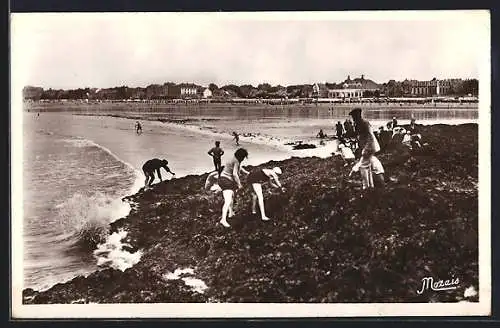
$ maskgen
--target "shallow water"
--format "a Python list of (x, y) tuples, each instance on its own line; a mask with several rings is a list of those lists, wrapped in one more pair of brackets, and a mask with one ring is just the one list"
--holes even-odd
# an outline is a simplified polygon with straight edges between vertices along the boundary
[[(92, 253), (92, 249), (86, 249), (100, 234), (105, 233), (110, 222), (126, 215), (129, 209), (128, 204), (122, 202), (121, 198), (137, 191), (144, 183), (141, 167), (146, 160), (156, 157), (169, 159), (169, 168), (180, 177), (187, 174), (212, 171), (212, 161), (207, 153), (216, 139), (203, 134), (176, 128), (169, 128), (158, 122), (143, 122), (143, 135), (136, 135), (134, 131), (134, 121), (109, 117), (78, 116), (65, 113), (45, 113), (39, 116), (28, 113), (24, 117), (23, 127), (24, 139), (24, 161), (23, 165), (24, 187), (23, 204), (25, 213), (23, 222), (25, 287), (46, 288), (57, 282), (97, 270), (97, 260)], [(245, 144), (251, 154), (248, 163), (254, 164), (273, 159), (287, 158), (287, 152), (256, 144)], [(223, 144), (227, 159), (236, 148), (227, 135), (228, 144)], [(170, 175), (162, 171), (163, 179), (171, 179)]]

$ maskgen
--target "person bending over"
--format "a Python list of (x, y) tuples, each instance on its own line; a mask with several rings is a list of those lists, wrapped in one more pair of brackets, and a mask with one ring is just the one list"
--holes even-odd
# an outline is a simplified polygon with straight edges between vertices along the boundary
[(346, 166), (353, 163), (355, 160), (355, 156), (351, 148), (347, 146), (344, 142), (343, 142), (338, 145), (338, 150), (344, 162), (344, 166)]
[(252, 170), (249, 174), (247, 178), (247, 182), (251, 185), (253, 190), (252, 197), (252, 213), (256, 215), (256, 204), (258, 200), (258, 202), (262, 221), (267, 221), (271, 219), (266, 216), (262, 188), (262, 184), (268, 182), (272, 187), (277, 188), (281, 188), (282, 192), (284, 189), (279, 180), (278, 175), (281, 175), (283, 173), (279, 167), (275, 167), (272, 169), (265, 169), (256, 168)]
[(222, 209), (222, 216), (220, 223), (225, 227), (231, 227), (227, 221), (227, 217), (231, 217), (234, 215), (233, 206), (234, 191), (238, 189), (242, 188), (241, 181), (239, 175), (240, 170), (245, 173), (247, 172), (240, 167), (241, 163), (244, 159), (248, 157), (248, 153), (246, 149), (242, 148), (238, 148), (234, 154), (234, 157), (229, 160), (225, 165), (220, 174), (219, 181), (219, 185), (222, 190), (224, 199), (224, 203)]
[[(383, 189), (385, 186), (384, 169), (380, 161), (377, 157), (373, 156), (372, 155), (371, 162), (371, 167), (370, 167), (373, 177), (373, 183), (375, 188)], [(359, 171), (363, 161), (362, 157), (352, 168), (349, 174), (349, 178), (355, 172)]]
[(162, 178), (161, 174), (160, 169), (163, 168), (169, 173), (171, 173), (175, 177), (175, 173), (171, 172), (168, 166), (168, 161), (165, 159), (161, 160), (156, 158), (150, 160), (146, 161), (142, 168), (146, 178), (145, 181), (145, 186), (151, 186), (155, 178), (154, 172), (156, 171), (158, 177), (162, 182)]

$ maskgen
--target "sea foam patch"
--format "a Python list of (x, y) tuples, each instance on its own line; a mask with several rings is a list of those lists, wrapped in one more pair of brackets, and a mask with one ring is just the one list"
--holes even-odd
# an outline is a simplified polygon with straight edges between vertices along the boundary
[(163, 275), (163, 278), (167, 280), (175, 280), (179, 279), (183, 280), (186, 285), (192, 288), (195, 292), (203, 294), (208, 287), (203, 280), (196, 278), (192, 277), (194, 274), (194, 269), (190, 268), (185, 268), (183, 269), (177, 269), (173, 272), (169, 272)]
[(111, 234), (107, 239), (105, 243), (98, 245), (98, 248), (93, 253), (97, 260), (97, 266), (106, 266), (123, 271), (131, 267), (139, 262), (143, 252), (139, 250), (133, 253), (131, 253), (123, 249), (124, 245), (130, 247), (130, 245), (126, 243), (122, 243), (122, 240), (128, 235), (127, 231), (120, 229), (119, 231)]

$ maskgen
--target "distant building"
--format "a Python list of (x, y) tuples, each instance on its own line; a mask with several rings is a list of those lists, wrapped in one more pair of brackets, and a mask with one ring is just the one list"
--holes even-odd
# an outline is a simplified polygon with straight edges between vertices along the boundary
[(237, 98), (237, 94), (232, 90), (228, 90), (224, 89), (220, 88), (222, 89), (217, 89), (213, 91), (213, 98), (222, 99), (232, 99)]
[(194, 85), (196, 84), (190, 84), (184, 83), (179, 85), (180, 91), (180, 97), (183, 98), (192, 97), (190, 98), (197, 97), (198, 93), (198, 86)]
[(438, 95), (447, 95), (459, 93), (459, 91), (463, 83), (463, 79), (445, 79), (443, 80), (439, 80), (439, 87), (438, 91), (439, 91)]
[(457, 93), (460, 87), (463, 82), (461, 79), (451, 79), (439, 80), (435, 78), (429, 81), (407, 80), (403, 81), (403, 91), (405, 95), (415, 96), (419, 97), (426, 96), (435, 96), (448, 95), (452, 94)]
[(328, 97), (328, 93), (329, 91), (326, 85), (327, 84), (319, 83), (315, 83), (312, 88), (312, 97), (323, 98), (324, 98)]
[(212, 98), (212, 91), (209, 89), (207, 88), (203, 90), (203, 98), (207, 99), (208, 98)]
[(360, 98), (365, 97), (368, 93), (373, 94), (380, 92), (380, 85), (369, 79), (365, 79), (363, 74), (361, 77), (351, 80), (349, 75), (344, 82), (341, 82), (342, 88), (332, 89), (328, 90), (328, 98)]
[(435, 77), (429, 81), (407, 80), (403, 81), (402, 86), (403, 84), (403, 90), (404, 94), (408, 94), (412, 96), (432, 96), (440, 94), (440, 89), (439, 82)]

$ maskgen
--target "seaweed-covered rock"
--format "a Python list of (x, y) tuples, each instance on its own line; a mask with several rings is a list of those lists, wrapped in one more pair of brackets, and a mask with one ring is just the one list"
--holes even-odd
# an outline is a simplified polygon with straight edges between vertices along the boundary
[[(144, 252), (140, 262), (124, 272), (107, 269), (57, 285), (42, 293), (28, 289), (22, 292), (24, 303), (121, 302), (417, 302), (455, 302), (464, 299), (465, 288), (478, 287), (478, 219), (477, 124), (455, 126), (440, 125), (419, 127), (427, 151), (413, 152), (397, 143), (391, 144), (378, 156), (386, 170), (386, 189), (372, 193), (362, 193), (356, 177), (347, 179), (350, 168), (337, 158), (293, 158), (280, 162), (268, 162), (263, 167), (281, 166), (283, 172), (281, 179), (286, 189), (283, 194), (264, 186), (266, 212), (273, 220), (265, 222), (251, 212), (251, 190), (247, 187), (235, 193), (235, 216), (229, 220), (229, 230), (218, 224), (223, 200), (221, 195), (202, 190), (207, 174), (170, 180), (126, 198), (136, 204), (128, 216), (111, 224), (110, 231), (128, 230), (127, 241), (132, 248)], [(460, 286), (455, 290), (417, 294), (423, 278), (430, 276), (437, 280), (459, 278)], [(208, 287), (203, 294), (188, 286), (183, 278), (165, 279), (175, 269), (192, 268), (193, 277), (203, 280)]]

